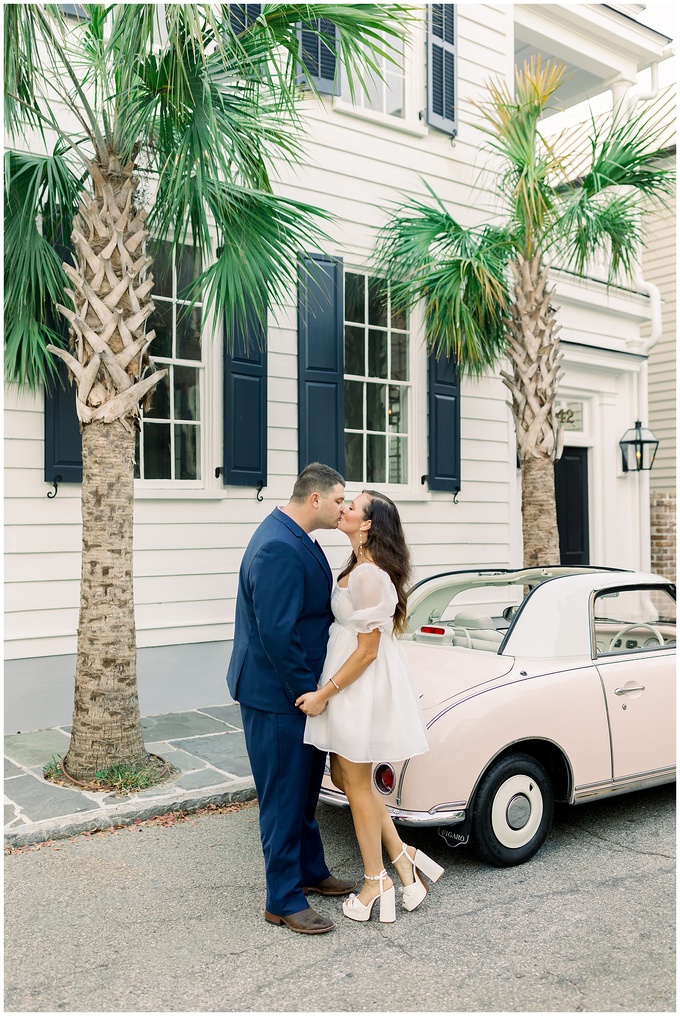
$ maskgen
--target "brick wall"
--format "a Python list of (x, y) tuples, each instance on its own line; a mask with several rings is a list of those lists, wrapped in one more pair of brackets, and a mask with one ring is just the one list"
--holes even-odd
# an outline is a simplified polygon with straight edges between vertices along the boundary
[(652, 571), (674, 581), (676, 574), (676, 493), (652, 491), (650, 499), (651, 515), (651, 563)]

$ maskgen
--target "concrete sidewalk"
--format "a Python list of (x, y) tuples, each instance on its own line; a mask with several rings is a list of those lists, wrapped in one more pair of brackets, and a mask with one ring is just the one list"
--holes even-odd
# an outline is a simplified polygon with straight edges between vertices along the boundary
[(191, 811), (209, 804), (220, 804), (253, 799), (255, 791), (244, 739), (239, 707), (233, 704), (142, 717), (142, 731), (147, 750), (162, 757), (177, 769), (178, 773), (152, 788), (129, 795), (84, 790), (59, 785), (43, 780), (43, 767), (68, 751), (70, 727), (62, 726), (5, 736), (5, 795), (4, 824), (5, 846), (15, 847), (73, 835), (82, 832), (128, 824), (173, 811)]

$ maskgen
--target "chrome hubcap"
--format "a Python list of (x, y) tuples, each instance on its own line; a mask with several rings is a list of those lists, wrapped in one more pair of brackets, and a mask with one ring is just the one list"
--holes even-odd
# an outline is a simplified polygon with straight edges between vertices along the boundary
[(506, 815), (506, 819), (509, 827), (514, 830), (522, 829), (527, 823), (531, 814), (531, 804), (527, 797), (522, 794), (518, 794), (509, 802)]
[(535, 780), (524, 774), (509, 777), (498, 789), (494, 798), (491, 810), (491, 823), (494, 835), (503, 846), (512, 849), (518, 849), (528, 845), (538, 831), (543, 815), (543, 800), (541, 792)]

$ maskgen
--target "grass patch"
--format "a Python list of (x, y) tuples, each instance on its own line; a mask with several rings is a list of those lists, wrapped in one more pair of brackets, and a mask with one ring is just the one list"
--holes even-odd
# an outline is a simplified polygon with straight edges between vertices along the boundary
[(44, 778), (51, 782), (71, 787), (75, 784), (83, 789), (98, 792), (115, 792), (123, 795), (137, 792), (146, 789), (179, 772), (176, 768), (155, 755), (148, 755), (143, 763), (122, 763), (97, 771), (90, 782), (82, 783), (68, 776), (64, 771), (62, 763), (62, 756), (53, 756), (51, 761), (43, 768)]
[(63, 774), (61, 766), (61, 762), (62, 756), (55, 756), (53, 755), (51, 760), (47, 765), (43, 767), (43, 774), (45, 779), (51, 781), (62, 778)]
[(120, 793), (128, 793), (145, 789), (154, 785), (168, 774), (168, 766), (164, 761), (155, 757), (149, 756), (148, 761), (137, 765), (128, 763), (118, 764), (97, 772), (94, 781), (109, 790), (114, 790)]

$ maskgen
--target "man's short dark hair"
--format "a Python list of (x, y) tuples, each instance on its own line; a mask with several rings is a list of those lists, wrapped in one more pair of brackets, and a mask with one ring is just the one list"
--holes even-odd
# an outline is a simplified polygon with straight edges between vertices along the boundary
[(297, 503), (303, 503), (314, 493), (316, 492), (326, 497), (337, 484), (345, 485), (345, 481), (342, 475), (330, 466), (318, 462), (314, 462), (305, 467), (296, 480), (290, 500)]

